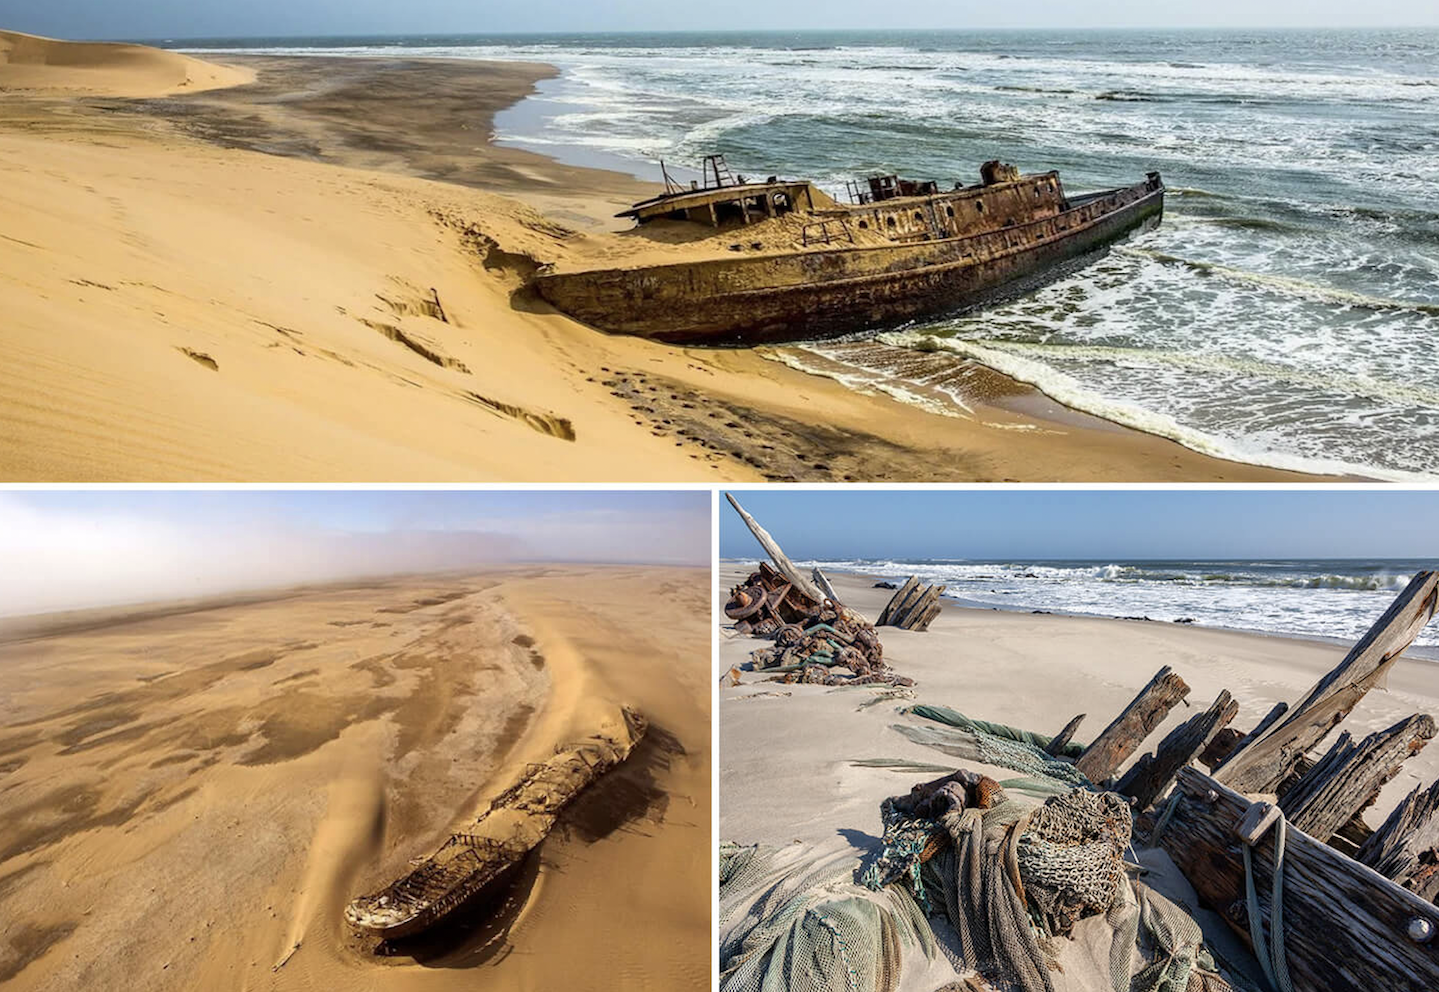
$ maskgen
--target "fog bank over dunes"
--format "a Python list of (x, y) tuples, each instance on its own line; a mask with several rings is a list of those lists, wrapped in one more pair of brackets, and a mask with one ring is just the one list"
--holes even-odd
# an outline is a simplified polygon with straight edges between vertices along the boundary
[(515, 495), (487, 493), (71, 493), (0, 493), (0, 617), (199, 597), (345, 579), (474, 568), (520, 561), (703, 563), (708, 547), (708, 493), (681, 503), (644, 498), (650, 494), (619, 494), (606, 505), (574, 505), (561, 493), (529, 493), (517, 507)]

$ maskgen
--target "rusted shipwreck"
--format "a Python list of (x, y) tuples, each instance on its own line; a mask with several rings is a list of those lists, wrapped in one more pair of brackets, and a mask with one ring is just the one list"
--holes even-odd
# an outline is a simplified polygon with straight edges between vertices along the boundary
[(1022, 176), (1017, 168), (994, 161), (984, 164), (980, 183), (941, 191), (937, 182), (878, 176), (849, 184), (849, 203), (839, 203), (809, 182), (777, 179), (755, 182), (731, 175), (717, 155), (707, 160), (704, 183), (685, 188), (666, 180), (666, 192), (623, 212), (641, 224), (663, 221), (692, 223), (695, 237), (752, 224), (770, 224), (769, 240), (731, 243), (722, 256), (665, 264), (624, 265), (568, 271), (544, 270), (534, 278), (537, 291), (558, 309), (603, 330), (681, 343), (743, 344), (839, 336), (938, 313), (963, 310), (1001, 296), (1012, 295), (1056, 277), (1073, 263), (1162, 216), (1165, 188), (1157, 171), (1131, 186), (1069, 196), (1055, 171)]
[(556, 746), (554, 755), (543, 762), (529, 764), (518, 781), (496, 797), (468, 830), (451, 835), (437, 850), (402, 877), (377, 892), (354, 899), (345, 909), (346, 921), (360, 933), (388, 941), (413, 936), (446, 921), (458, 911), (500, 891), (517, 872), (530, 852), (549, 834), (562, 810), (593, 782), (624, 761), (647, 732), (647, 722), (640, 713), (623, 706), (619, 725), (576, 742)]

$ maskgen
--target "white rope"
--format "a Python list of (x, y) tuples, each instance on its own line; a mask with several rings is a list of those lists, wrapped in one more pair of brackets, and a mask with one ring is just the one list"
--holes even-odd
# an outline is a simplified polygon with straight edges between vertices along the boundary
[(1252, 867), (1251, 844), (1243, 844), (1243, 859), (1245, 871), (1247, 903), (1250, 929), (1255, 957), (1259, 960), (1270, 988), (1278, 992), (1294, 992), (1288, 970), (1285, 950), (1282, 907), (1283, 882), (1287, 821), (1281, 812), (1275, 826), (1275, 848), (1271, 897), (1271, 943), (1266, 946)]

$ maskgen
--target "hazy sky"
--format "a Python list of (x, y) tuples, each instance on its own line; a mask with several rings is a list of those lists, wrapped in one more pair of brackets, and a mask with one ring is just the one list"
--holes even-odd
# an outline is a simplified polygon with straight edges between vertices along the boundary
[[(483, 33), (540, 31), (634, 31), (735, 28), (747, 8), (656, 0), (342, 0), (128, 0), (0, 0), (0, 27), (75, 38), (170, 38), (259, 35), (345, 35), (375, 33)], [(837, 28), (965, 28), (1361, 26), (1439, 25), (1439, 5), (1430, 0), (1373, 0), (1363, 3), (1335, 0), (1270, 0), (1260, 3), (1225, 0), (1180, 4), (1156, 3), (1152, 0), (1034, 0), (1021, 4), (965, 2), (893, 8), (867, 0), (793, 0), (773, 7), (749, 7), (756, 29)]]
[[(735, 492), (736, 497), (794, 558), (828, 560), (858, 558), (1105, 559), (1424, 558), (1439, 558), (1439, 493), (1389, 490), (1379, 492), (1285, 491), (963, 491)], [(720, 503), (720, 556), (749, 559), (763, 554), (757, 543), (724, 498)]]
[(509, 493), (471, 492), (249, 491), (236, 492), (0, 491), (0, 616), (123, 603), (160, 600), (355, 576), (470, 567), (515, 560), (605, 561), (707, 565), (710, 555), (710, 495), (706, 492), (543, 492)]

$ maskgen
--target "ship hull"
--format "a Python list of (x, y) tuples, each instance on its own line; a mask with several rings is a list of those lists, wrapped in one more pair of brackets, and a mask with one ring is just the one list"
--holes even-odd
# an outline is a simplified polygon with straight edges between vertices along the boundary
[(685, 344), (758, 344), (842, 336), (893, 325), (929, 315), (959, 311), (1034, 287), (1070, 270), (1073, 264), (1162, 217), (1164, 187), (1156, 180), (1073, 200), (1071, 208), (1052, 217), (977, 235), (922, 242), (622, 269), (543, 274), (536, 278), (537, 291), (556, 308), (602, 330)]

